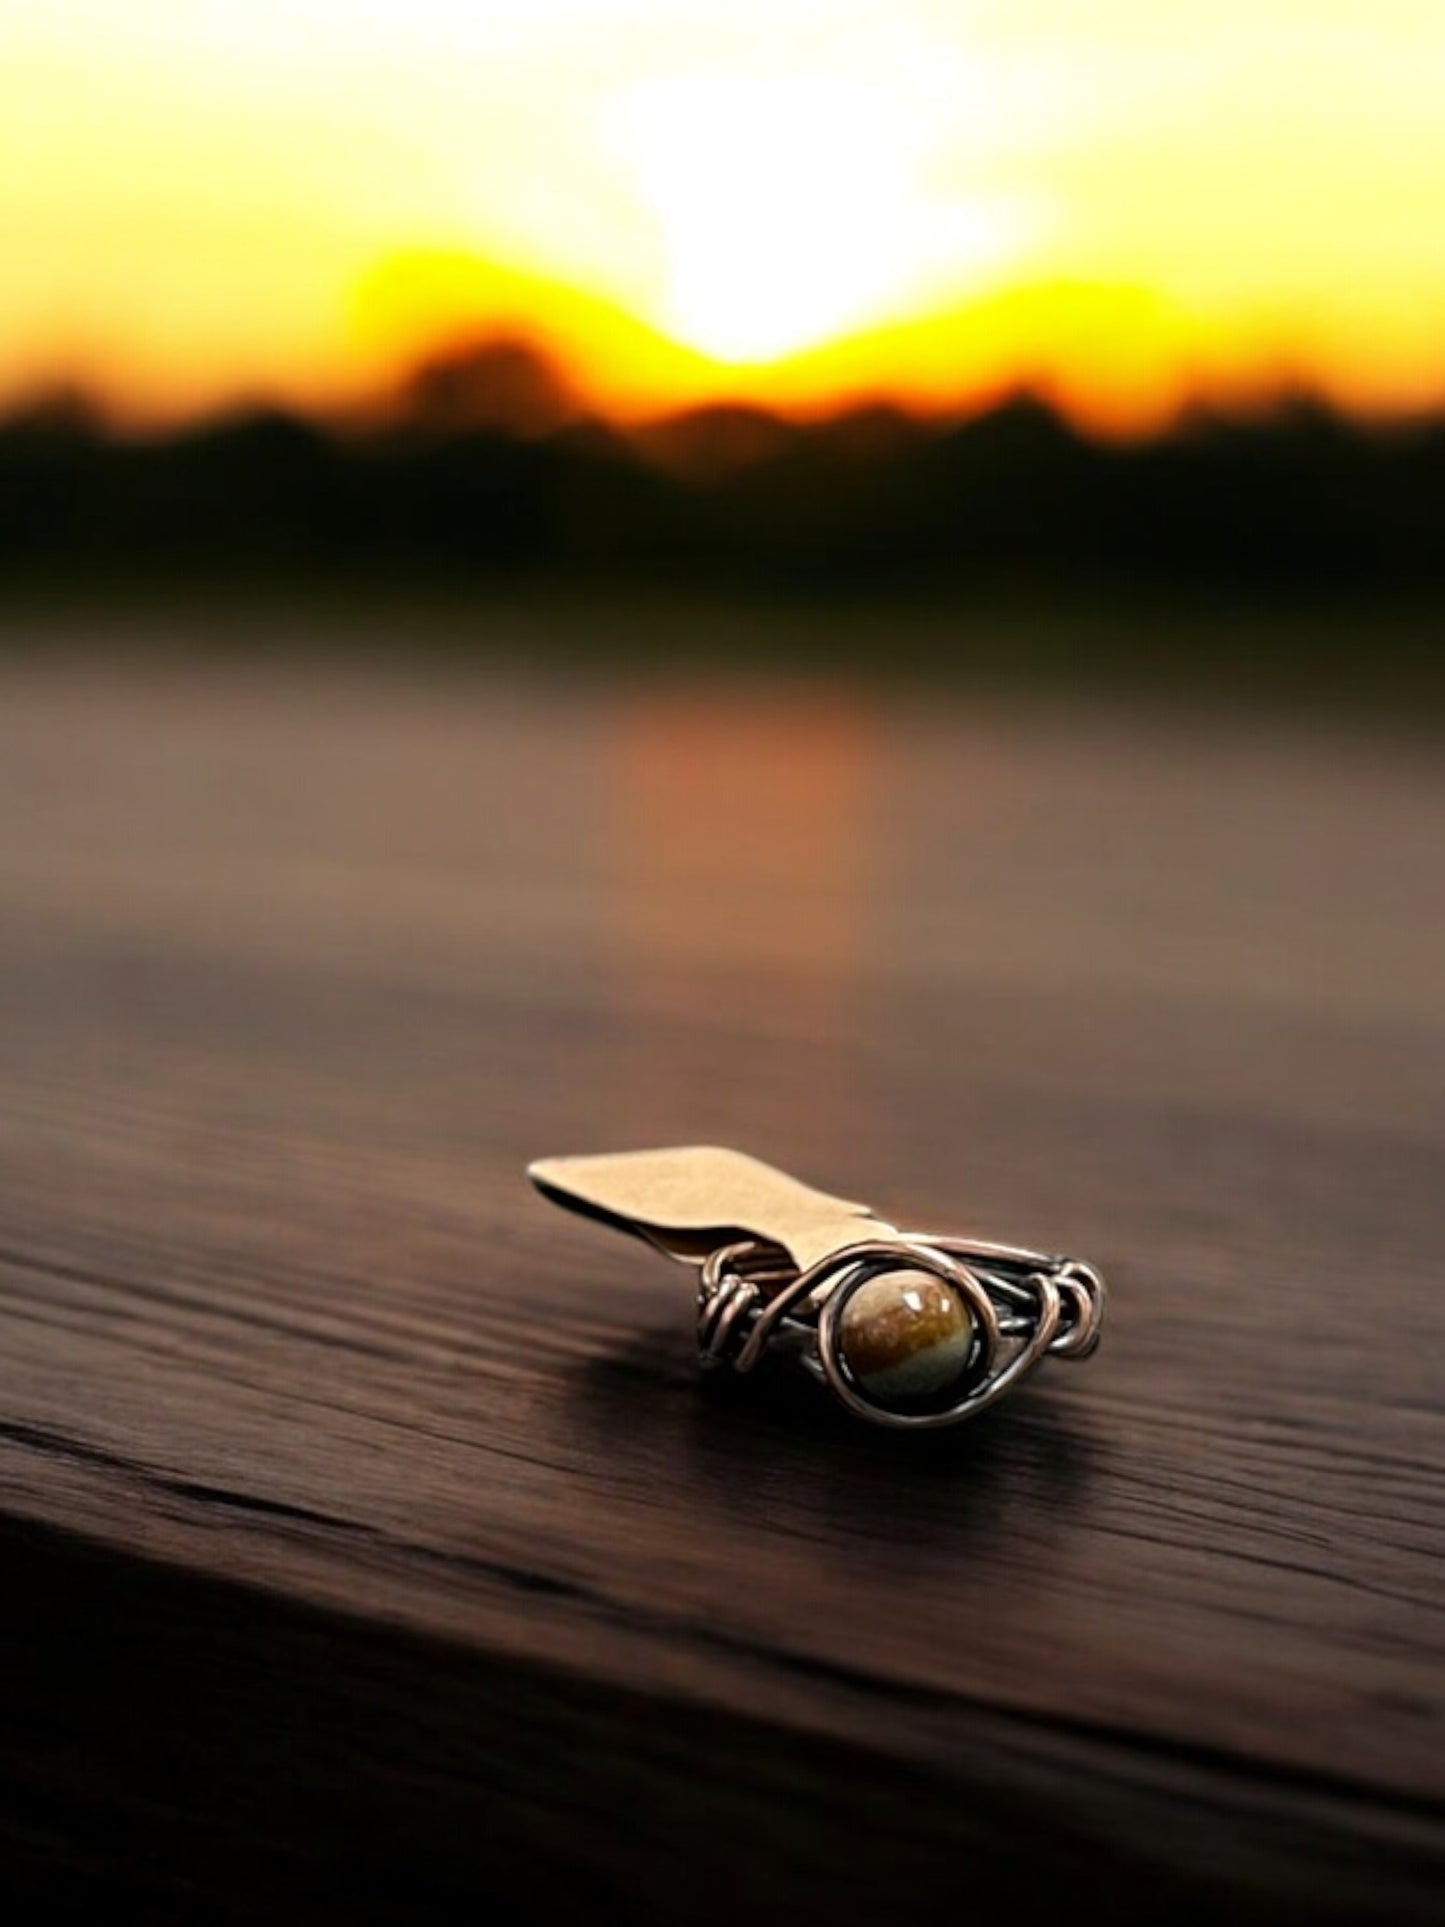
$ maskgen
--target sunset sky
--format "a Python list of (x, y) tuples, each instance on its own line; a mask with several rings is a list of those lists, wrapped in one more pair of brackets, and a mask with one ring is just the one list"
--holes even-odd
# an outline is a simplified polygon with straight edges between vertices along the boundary
[(884, 390), (927, 404), (967, 403), (1022, 379), (1106, 427), (1151, 423), (1195, 389), (1243, 400), (1302, 379), (1361, 409), (1405, 410), (1445, 400), (1445, 3), (1419, 0), (754, 0), (0, 0), (0, 395), (78, 375), (136, 413), (165, 415), (259, 394), (337, 403), (372, 391), (426, 345), (467, 330), (523, 327), (563, 355), (585, 389), (625, 413), (734, 394), (805, 407)]

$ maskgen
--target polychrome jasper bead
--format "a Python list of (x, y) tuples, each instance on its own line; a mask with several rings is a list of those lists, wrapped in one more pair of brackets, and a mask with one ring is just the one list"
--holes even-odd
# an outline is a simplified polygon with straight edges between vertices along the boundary
[(967, 1366), (975, 1344), (974, 1315), (955, 1290), (943, 1280), (920, 1270), (899, 1268), (867, 1280), (848, 1295), (840, 1320), (840, 1351), (850, 1376), (868, 1395), (886, 1401), (930, 1398), (957, 1381)]

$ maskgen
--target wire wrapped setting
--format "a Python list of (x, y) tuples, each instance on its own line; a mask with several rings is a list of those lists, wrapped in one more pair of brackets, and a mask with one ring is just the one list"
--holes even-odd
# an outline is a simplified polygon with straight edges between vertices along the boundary
[[(1099, 1342), (1106, 1292), (1101, 1273), (1082, 1261), (957, 1238), (908, 1233), (902, 1239), (864, 1240), (839, 1248), (807, 1270), (798, 1270), (779, 1246), (748, 1238), (717, 1247), (704, 1259), (699, 1272), (697, 1343), (704, 1363), (750, 1373), (770, 1349), (791, 1351), (857, 1415), (897, 1429), (927, 1429), (954, 1424), (983, 1410), (1028, 1375), (1047, 1356), (1078, 1359), (1088, 1356)], [(902, 1410), (871, 1395), (850, 1371), (840, 1340), (842, 1315), (853, 1292), (872, 1279), (900, 1270), (929, 1272), (958, 1294), (973, 1320), (975, 1339), (969, 1366), (948, 1398), (926, 1410)]]

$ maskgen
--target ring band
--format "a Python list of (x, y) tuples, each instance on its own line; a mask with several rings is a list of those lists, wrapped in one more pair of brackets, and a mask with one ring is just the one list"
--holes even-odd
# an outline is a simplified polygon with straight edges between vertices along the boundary
[[(698, 1295), (698, 1344), (703, 1363), (749, 1373), (770, 1349), (789, 1351), (856, 1416), (896, 1429), (933, 1429), (957, 1423), (984, 1410), (1049, 1357), (1086, 1358), (1099, 1343), (1106, 1289), (1100, 1272), (1081, 1261), (955, 1238), (909, 1233), (906, 1242), (868, 1243), (843, 1249), (803, 1274), (790, 1269), (779, 1249), (750, 1240), (715, 1249), (701, 1265)], [(935, 1277), (965, 1303), (975, 1329), (968, 1356), (954, 1383), (935, 1397), (927, 1391), (890, 1402), (870, 1390), (851, 1359), (845, 1335), (847, 1306), (868, 1283), (916, 1272)]]

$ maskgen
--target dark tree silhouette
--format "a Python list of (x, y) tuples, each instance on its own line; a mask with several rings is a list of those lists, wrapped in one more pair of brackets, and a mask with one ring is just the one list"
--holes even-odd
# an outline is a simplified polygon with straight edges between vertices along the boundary
[(968, 419), (927, 422), (880, 403), (803, 425), (742, 404), (694, 410), (631, 434), (587, 416), (549, 360), (525, 341), (493, 337), (455, 343), (425, 359), (370, 421), (333, 424), (260, 408), (157, 437), (122, 437), (76, 394), (52, 394), (0, 423), (0, 563), (6, 580), (65, 579), (80, 570), (198, 571), (493, 580), (505, 574), (838, 592), (1147, 587), (1180, 596), (1437, 597), (1445, 587), (1445, 422), (1367, 432), (1303, 398), (1249, 421), (1192, 412), (1171, 433), (1127, 447), (1089, 441), (1036, 398), (1020, 394)]

